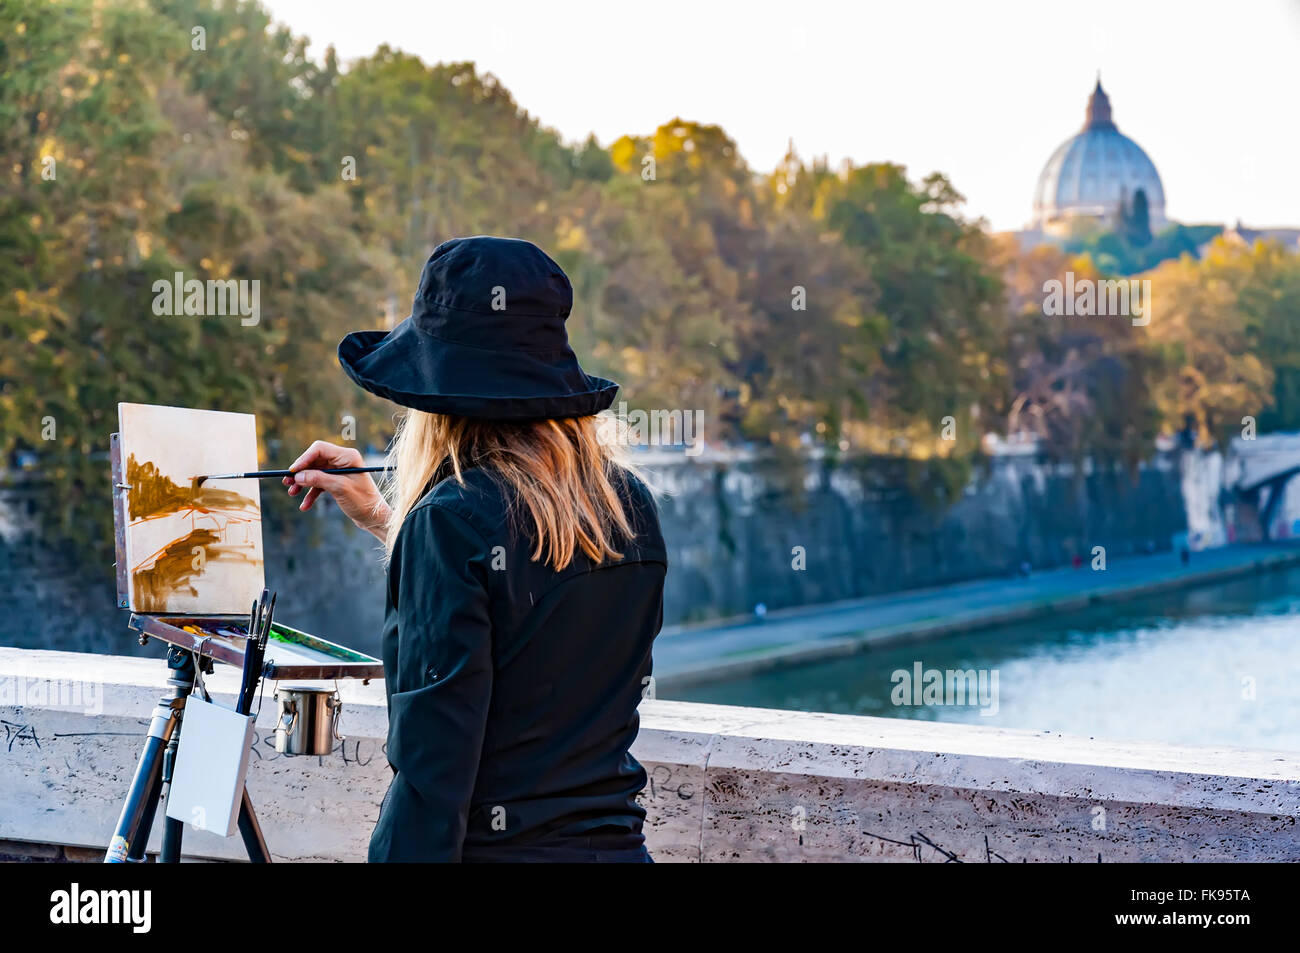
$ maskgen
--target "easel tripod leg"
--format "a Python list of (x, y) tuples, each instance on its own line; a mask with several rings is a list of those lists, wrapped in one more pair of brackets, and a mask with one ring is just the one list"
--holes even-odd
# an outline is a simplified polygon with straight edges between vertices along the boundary
[[(170, 863), (179, 863), (184, 829), (184, 822), (165, 815), (163, 834), (159, 862)], [(165, 794), (169, 796), (175, 763), (180, 731), (175, 731), (169, 742), (163, 758), (163, 768), (161, 778), (161, 786)]]
[(160, 701), (153, 713), (146, 740), (113, 836), (105, 855), (105, 863), (139, 862), (143, 860), (154, 817), (162, 792), (162, 770), (165, 750), (178, 730), (185, 700), (194, 683), (194, 662), (188, 653), (172, 647), (168, 652), (167, 664), (173, 675), (169, 678), (170, 691)]
[(161, 754), (164, 744), (152, 734), (153, 728), (151, 724), (151, 734), (141, 755), (113, 836), (105, 856), (105, 864), (142, 861), (160, 791), (161, 773)]
[(255, 813), (246, 787), (242, 795), (241, 805), (238, 817), (238, 828), (245, 845), (250, 861), (256, 863), (271, 862), (271, 856)]

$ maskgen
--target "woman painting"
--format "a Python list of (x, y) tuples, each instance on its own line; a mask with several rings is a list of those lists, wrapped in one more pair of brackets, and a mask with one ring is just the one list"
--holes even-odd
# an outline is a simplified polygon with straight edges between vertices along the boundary
[(299, 457), (286, 484), (305, 511), (327, 493), (356, 524), (384, 541), (388, 565), (383, 651), (389, 714), (387, 756), (395, 773), (370, 842), (370, 861), (648, 861), (637, 797), (647, 777), (629, 751), (638, 729), (637, 707), (650, 680), (652, 642), (661, 625), (666, 553), (652, 496), (598, 436), (596, 414), (611, 405), (618, 385), (582, 372), (565, 332), (573, 291), (562, 269), (536, 246), (521, 240), (475, 237), (442, 243), (425, 264), (411, 315), (390, 332), (364, 331), (348, 335), (338, 347), (343, 370), (361, 387), (407, 408), (390, 448), (391, 484), (386, 500), (369, 476), (322, 474), (321, 468), (360, 465), (358, 451), (317, 441)]

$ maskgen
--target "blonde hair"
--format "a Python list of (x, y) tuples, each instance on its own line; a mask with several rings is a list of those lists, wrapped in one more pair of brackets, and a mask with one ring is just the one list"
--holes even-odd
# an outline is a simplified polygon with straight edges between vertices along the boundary
[(630, 540), (635, 534), (616, 487), (631, 471), (610, 442), (601, 440), (596, 416), (515, 422), (486, 420), (408, 410), (399, 421), (389, 453), (390, 475), (383, 486), (392, 508), (385, 539), (387, 555), (391, 555), (402, 523), (418, 501), (434, 484), (449, 476), (464, 486), (463, 471), (477, 467), (485, 470), (514, 490), (512, 519), (525, 514), (533, 547), (531, 558), (563, 571), (579, 549), (595, 562), (620, 559), (622, 555), (615, 547), (618, 539)]

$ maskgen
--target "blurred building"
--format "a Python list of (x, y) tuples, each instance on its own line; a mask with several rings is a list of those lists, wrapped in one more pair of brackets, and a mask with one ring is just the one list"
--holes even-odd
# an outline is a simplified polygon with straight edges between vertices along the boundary
[(1146, 220), (1152, 233), (1166, 224), (1164, 191), (1155, 164), (1137, 143), (1119, 131), (1113, 119), (1110, 101), (1099, 80), (1088, 101), (1084, 127), (1053, 152), (1039, 177), (1034, 202), (1034, 217), (1029, 229), (1048, 237), (1067, 237), (1082, 230), (1114, 230), (1126, 220)]
[[(1234, 226), (1225, 229), (1222, 233), (1222, 238), (1229, 243), (1250, 246), (1259, 241), (1270, 241), (1279, 243), (1292, 252), (1300, 252), (1300, 228), (1248, 228), (1239, 219)], [(1205, 244), (1199, 251), (1203, 254), (1209, 243)]]

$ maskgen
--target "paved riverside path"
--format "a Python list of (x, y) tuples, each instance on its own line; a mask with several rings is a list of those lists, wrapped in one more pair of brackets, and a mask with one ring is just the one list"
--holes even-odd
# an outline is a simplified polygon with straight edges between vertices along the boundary
[(1087, 560), (1079, 570), (1069, 567), (1037, 572), (1028, 577), (998, 577), (815, 606), (770, 611), (762, 622), (745, 619), (665, 628), (654, 643), (654, 672), (658, 688), (668, 689), (685, 684), (744, 675), (801, 662), (820, 660), (859, 651), (869, 646), (1002, 624), (1168, 590), (1205, 584), (1300, 563), (1300, 542), (1231, 546), (1195, 553), (1186, 567), (1172, 551), (1109, 560), (1105, 571), (1094, 571)]

